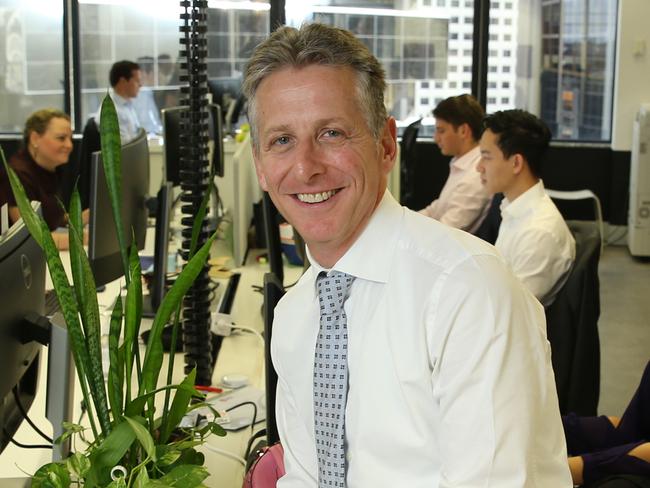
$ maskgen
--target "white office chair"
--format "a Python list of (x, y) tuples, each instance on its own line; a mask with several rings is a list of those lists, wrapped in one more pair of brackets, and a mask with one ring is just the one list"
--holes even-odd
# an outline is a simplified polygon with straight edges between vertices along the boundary
[(546, 188), (546, 193), (551, 199), (558, 200), (579, 200), (592, 199), (594, 204), (594, 216), (600, 232), (601, 246), (601, 254), (604, 248), (604, 227), (602, 215), (602, 210), (600, 201), (597, 195), (588, 189), (569, 191), (554, 190)]

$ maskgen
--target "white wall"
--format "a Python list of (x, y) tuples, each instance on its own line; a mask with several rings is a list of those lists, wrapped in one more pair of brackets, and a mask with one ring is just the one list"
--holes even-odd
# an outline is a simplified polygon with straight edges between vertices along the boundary
[(639, 105), (650, 101), (650, 0), (619, 0), (619, 22), (617, 31), (616, 78), (615, 83), (612, 146), (613, 150), (631, 150), (633, 122)]

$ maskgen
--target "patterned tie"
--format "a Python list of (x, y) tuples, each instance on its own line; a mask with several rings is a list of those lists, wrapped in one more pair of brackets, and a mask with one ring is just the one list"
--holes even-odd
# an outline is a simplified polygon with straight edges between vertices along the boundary
[(314, 412), (315, 434), (319, 471), (319, 488), (330, 487), (345, 487), (345, 478), (346, 468), (344, 442), (345, 412), (348, 382), (347, 357), (347, 320), (343, 306), (354, 277), (340, 272), (332, 272), (329, 277), (323, 272), (318, 275), (317, 284), (320, 306), (320, 329), (316, 345), (314, 369)]

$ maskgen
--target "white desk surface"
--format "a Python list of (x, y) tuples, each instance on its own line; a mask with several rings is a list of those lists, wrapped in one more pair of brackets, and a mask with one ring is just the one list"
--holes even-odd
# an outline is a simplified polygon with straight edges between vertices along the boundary
[[(224, 338), (213, 375), (213, 384), (217, 385), (224, 374), (237, 373), (248, 375), (252, 385), (264, 390), (264, 349), (261, 341), (253, 333), (236, 333)], [(253, 291), (252, 285), (262, 286), (263, 276), (268, 270), (268, 266), (256, 263), (255, 257), (262, 251), (250, 252), (246, 266), (237, 270), (241, 272), (241, 278), (231, 313), (234, 322), (239, 325), (253, 328), (263, 333), (263, 323), (261, 313), (263, 298), (261, 293)], [(51, 460), (51, 451), (44, 449), (32, 450), (19, 448), (10, 444), (0, 456), (0, 478), (10, 478), (28, 476), (32, 474), (41, 466)], [(206, 466), (211, 475), (205, 482), (208, 487), (221, 488), (241, 488), (245, 468), (234, 459), (202, 448), (206, 458)], [(45, 417), (45, 400), (47, 369), (47, 351), (43, 350), (39, 383), (39, 392), (29, 412), (30, 417), (46, 434), (51, 435), (53, 429)], [(230, 432), (223, 438), (211, 436), (208, 441), (210, 445), (243, 458), (251, 432), (250, 427), (236, 432)], [(44, 443), (41, 439), (26, 422), (23, 422), (15, 436), (19, 442), (34, 444)], [(100, 297), (101, 304), (109, 303), (119, 290), (120, 283), (111, 283)], [(180, 381), (183, 375), (183, 355), (179, 353), (175, 359), (174, 371), (175, 381)], [(299, 277), (301, 269), (297, 267), (285, 267), (285, 281), (290, 282)], [(76, 384), (74, 420), (76, 422), (80, 414), (79, 402), (82, 396)], [(264, 422), (256, 425), (256, 430), (264, 427)], [(166, 358), (162, 371), (167, 371)], [(161, 374), (162, 381), (165, 374)]]

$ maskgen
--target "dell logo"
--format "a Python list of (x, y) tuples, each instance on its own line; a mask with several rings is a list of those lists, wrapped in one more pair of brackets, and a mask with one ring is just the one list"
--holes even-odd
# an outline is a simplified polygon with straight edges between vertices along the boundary
[(31, 264), (28, 257), (22, 253), (21, 258), (21, 268), (24, 282), (26, 289), (30, 288), (32, 284), (32, 273)]

